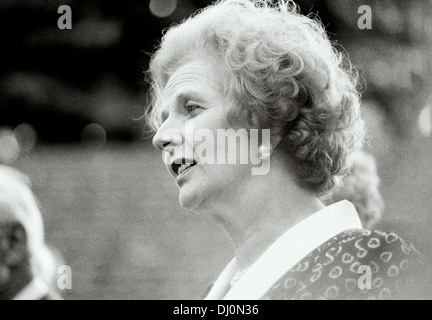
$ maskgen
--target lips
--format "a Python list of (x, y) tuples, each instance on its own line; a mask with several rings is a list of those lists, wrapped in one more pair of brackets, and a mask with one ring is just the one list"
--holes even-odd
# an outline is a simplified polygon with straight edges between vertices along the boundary
[(193, 160), (182, 158), (181, 161), (177, 160), (172, 163), (171, 166), (172, 171), (177, 175), (179, 175), (188, 170), (192, 167), (196, 165), (198, 163), (194, 160)]

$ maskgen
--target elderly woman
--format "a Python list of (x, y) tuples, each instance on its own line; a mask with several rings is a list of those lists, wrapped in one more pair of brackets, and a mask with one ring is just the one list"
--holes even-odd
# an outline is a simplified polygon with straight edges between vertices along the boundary
[(348, 158), (349, 168), (349, 172), (343, 177), (341, 185), (333, 191), (330, 198), (322, 200), (327, 204), (346, 199), (350, 201), (356, 209), (363, 226), (367, 229), (370, 229), (380, 221), (384, 207), (384, 202), (380, 193), (379, 188), (380, 179), (377, 173), (376, 163), (373, 156), (363, 151), (355, 151)]
[[(217, 2), (166, 32), (158, 49), (152, 57), (149, 72), (152, 99), (147, 118), (156, 132), (152, 143), (163, 152), (164, 162), (179, 188), (179, 201), (182, 206), (213, 219), (224, 228), (234, 243), (235, 257), (224, 270), (209, 293), (206, 299), (289, 299), (392, 298), (399, 295), (416, 253), (411, 246), (392, 233), (373, 232), (363, 229), (355, 209), (349, 201), (342, 201), (325, 207), (320, 199), (334, 187), (338, 177), (345, 172), (347, 156), (362, 145), (364, 126), (360, 116), (359, 94), (356, 89), (356, 75), (345, 58), (333, 48), (321, 24), (300, 14), (293, 3), (281, 0), (275, 5), (265, 1), (228, 0)], [(225, 145), (230, 132), (247, 132), (246, 136), (238, 134)], [(266, 166), (269, 170), (252, 171)]]
[(14, 168), (0, 165), (0, 300), (56, 300), (61, 298), (53, 287), (54, 278), (57, 274), (53, 252), (45, 245), (43, 222), (37, 201), (30, 187), (29, 178)]

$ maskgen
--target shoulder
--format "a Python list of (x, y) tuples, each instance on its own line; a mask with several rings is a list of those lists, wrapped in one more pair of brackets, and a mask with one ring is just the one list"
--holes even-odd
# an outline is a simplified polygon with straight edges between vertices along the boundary
[(341, 262), (348, 265), (351, 261), (358, 262), (350, 267), (354, 268), (358, 264), (370, 265), (378, 273), (377, 266), (385, 267), (394, 265), (396, 263), (401, 264), (397, 269), (405, 270), (408, 266), (409, 262), (420, 262), (422, 256), (418, 250), (409, 242), (403, 239), (393, 232), (383, 232), (376, 230), (372, 231), (366, 230), (348, 230), (331, 239), (319, 247), (315, 253), (325, 253), (333, 256), (336, 262)]
[(393, 232), (387, 232), (363, 230), (348, 230), (329, 240), (313, 251), (283, 276), (267, 293), (265, 298), (276, 299), (387, 299), (403, 298), (410, 295), (407, 290), (423, 266), (424, 262), (422, 255), (414, 247), (411, 243), (401, 238)]

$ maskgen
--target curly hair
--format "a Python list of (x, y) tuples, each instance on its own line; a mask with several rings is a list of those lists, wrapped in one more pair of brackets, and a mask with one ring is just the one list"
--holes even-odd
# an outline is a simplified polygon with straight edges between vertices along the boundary
[(178, 25), (170, 27), (163, 36), (160, 46), (152, 57), (148, 74), (151, 86), (150, 95), (150, 107), (145, 115), (151, 128), (157, 129), (160, 124), (159, 95), (172, 73), (181, 65), (191, 60), (202, 57), (213, 57), (217, 59), (223, 80), (221, 86), (225, 95), (233, 99), (235, 106), (228, 116), (229, 123), (246, 125), (250, 128), (271, 128), (272, 141), (278, 141), (277, 149), (287, 151), (292, 159), (300, 181), (319, 195), (327, 193), (335, 184), (336, 177), (346, 171), (346, 157), (363, 144), (364, 124), (360, 115), (360, 96), (357, 89), (358, 76), (347, 57), (332, 45), (321, 22), (315, 18), (302, 15), (292, 1), (279, 1), (221, 0), (200, 11)]
[(28, 241), (29, 245), (38, 244), (44, 241), (43, 226), (43, 222), (39, 207), (38, 202), (31, 189), (31, 184), (30, 180), (27, 176), (16, 169), (4, 165), (0, 165), (0, 207), (10, 209), (0, 212), (0, 223), (5, 222), (18, 222), (23, 225), (27, 233)]
[(385, 206), (384, 201), (379, 190), (380, 180), (377, 171), (376, 160), (372, 155), (363, 151), (355, 151), (348, 158), (349, 170), (342, 180), (341, 185), (334, 189), (330, 198), (323, 201), (328, 204), (346, 199), (353, 203), (358, 213), (363, 225), (367, 229), (372, 229), (381, 219)]

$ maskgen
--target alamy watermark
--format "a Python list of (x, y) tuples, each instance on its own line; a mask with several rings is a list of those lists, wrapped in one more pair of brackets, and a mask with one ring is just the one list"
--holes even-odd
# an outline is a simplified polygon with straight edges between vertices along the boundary
[(58, 267), (57, 272), (58, 275), (57, 280), (57, 285), (58, 289), (63, 290), (69, 289), (68, 290), (72, 289), (72, 270), (70, 266), (66, 265), (62, 265)]
[(357, 282), (358, 287), (360, 290), (371, 289), (372, 289), (372, 270), (370, 266), (366, 265), (360, 265), (357, 272), (362, 274), (362, 276), (360, 276)]
[[(201, 164), (252, 164), (256, 166), (251, 168), (251, 175), (265, 175), (269, 172), (270, 166), (270, 129), (251, 129), (247, 130), (243, 128), (238, 130), (230, 129), (218, 129), (214, 130), (202, 128), (194, 131), (193, 122), (187, 121), (185, 124), (184, 135), (179, 129), (171, 128), (163, 131), (161, 137), (162, 141), (171, 141), (163, 147), (165, 152), (163, 159), (165, 164), (170, 165), (173, 163), (182, 164), (184, 160), (194, 160)], [(172, 149), (182, 147), (182, 158), (176, 158)]]
[(366, 5), (362, 5), (357, 9), (358, 14), (361, 14), (357, 22), (357, 25), (360, 30), (368, 29), (372, 29), (372, 10), (370, 6)]
[(66, 5), (62, 5), (58, 8), (57, 13), (62, 14), (59, 18), (57, 22), (57, 25), (60, 30), (68, 29), (72, 29), (72, 10), (70, 6)]

